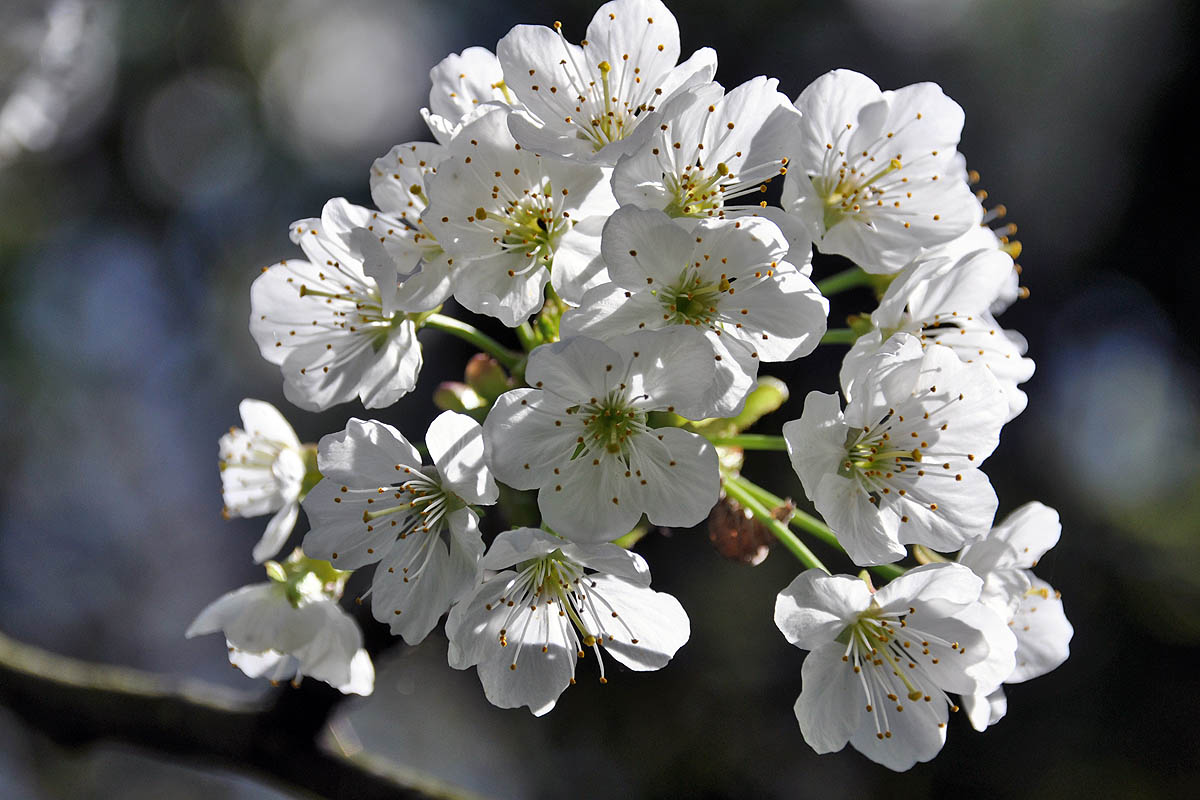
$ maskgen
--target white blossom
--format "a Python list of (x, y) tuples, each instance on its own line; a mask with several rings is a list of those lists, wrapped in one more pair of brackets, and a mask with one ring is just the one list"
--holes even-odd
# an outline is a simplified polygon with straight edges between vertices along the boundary
[(242, 587), (224, 595), (202, 610), (186, 631), (187, 638), (221, 631), (227, 640), (230, 662), (251, 677), (267, 677), (273, 681), (291, 680), (296, 686), (304, 675), (326, 682), (341, 692), (368, 695), (373, 691), (374, 671), (369, 655), (362, 647), (362, 634), (355, 620), (337, 605), (347, 573), (334, 570), (326, 563), (305, 558), (298, 550), (283, 564), (268, 562), (270, 581)]
[(716, 69), (716, 53), (705, 47), (679, 65), (680, 45), (678, 25), (670, 11), (658, 0), (615, 0), (599, 7), (580, 46), (568, 43), (557, 22), (554, 31), (544, 26), (518, 25), (496, 45), (507, 86), (525, 108), (510, 118), (513, 133), (521, 144), (541, 152), (610, 165), (642, 144), (645, 131), (640, 123), (660, 105), (687, 88), (711, 81)]
[(568, 539), (584, 542), (610, 541), (630, 531), (644, 513), (655, 525), (689, 527), (702, 521), (718, 498), (719, 474), (716, 450), (704, 437), (675, 427), (653, 428), (648, 425), (648, 411), (674, 411), (708, 390), (714, 376), (711, 349), (703, 335), (690, 328), (677, 327), (668, 330), (635, 334), (604, 343), (581, 336), (537, 348), (529, 357), (525, 380), (534, 388), (518, 389), (501, 395), (485, 421), (484, 430), (491, 447), (491, 465), (497, 479), (517, 489), (539, 489), (538, 504), (546, 525)]
[(300, 220), (291, 226), (292, 240), (303, 248), (308, 260), (286, 260), (266, 268), (252, 285), (250, 330), (264, 358), (280, 366), (284, 379), (284, 396), (303, 409), (317, 411), (358, 397), (368, 409), (389, 406), (415, 386), (422, 359), (414, 321), (397, 308), (394, 274), (390, 262), (383, 265), (383, 282), (365, 272), (362, 257), (349, 242), (353, 234), (371, 224), (371, 211), (335, 198), (326, 204), (321, 219)]
[(428, 203), (428, 183), (449, 151), (445, 146), (427, 142), (411, 142), (396, 146), (373, 163), (370, 173), (370, 185), (372, 197), (379, 210), (353, 230), (348, 238), (353, 248), (362, 254), (365, 271), (376, 279), (380, 287), (395, 288), (394, 306), (408, 313), (433, 310), (447, 299), (452, 291), (450, 258), (421, 218)]
[(306, 461), (303, 449), (292, 427), (274, 406), (263, 401), (246, 398), (238, 405), (243, 428), (232, 427), (219, 441), (219, 461), (225, 517), (252, 517), (275, 512), (252, 554), (256, 563), (261, 563), (277, 554), (291, 533), (299, 514), (299, 499), (306, 473)]
[(997, 379), (1009, 403), (1008, 420), (1016, 416), (1027, 406), (1027, 396), (1017, 386), (1033, 376), (1034, 361), (1023, 357), (1028, 345), (1018, 333), (1001, 328), (988, 310), (1006, 288), (1014, 272), (1011, 258), (998, 248), (971, 251), (957, 259), (926, 255), (905, 269), (890, 285), (871, 317), (873, 328), (858, 339), (845, 358), (841, 374), (842, 385), (849, 396), (853, 396), (856, 377), (871, 355), (879, 350), (885, 340), (899, 330), (919, 337), (922, 347), (948, 346), (964, 363), (983, 363)]
[(513, 328), (542, 307), (545, 286), (550, 281), (559, 296), (576, 304), (585, 289), (605, 276), (599, 257), (599, 234), (605, 218), (617, 208), (603, 168), (538, 156), (514, 142), (507, 125), (508, 110), (493, 109), (467, 126), (450, 147), (450, 151), (429, 181), (430, 203), (421, 219), (448, 255), (447, 262), (453, 271), (453, 293), (458, 302), (473, 312), (496, 317)]
[(826, 330), (828, 303), (808, 277), (785, 260), (790, 247), (780, 230), (768, 220), (755, 218), (713, 219), (678, 224), (661, 212), (624, 207), (611, 216), (602, 233), (602, 252), (612, 282), (588, 290), (580, 308), (569, 311), (562, 317), (562, 336), (583, 335), (603, 340), (631, 332), (687, 326), (703, 332), (711, 347), (716, 379), (708, 391), (677, 405), (676, 412), (694, 419), (736, 415), (756, 382), (759, 361), (788, 361), (811, 353)]
[(948, 348), (936, 347), (923, 351), (917, 338), (901, 333), (891, 337), (864, 372), (843, 413), (837, 396), (814, 391), (807, 396), (802, 417), (783, 425), (789, 456), (807, 494), (857, 565), (889, 563), (906, 555), (904, 544), (918, 543), (940, 551), (953, 551), (986, 534), (993, 520), (998, 501), (987, 477), (978, 467), (995, 448), (1009, 407), (997, 382), (985, 366), (960, 362)]
[(312, 528), (305, 538), (306, 552), (350, 570), (379, 561), (369, 592), (374, 616), (411, 644), (419, 643), (432, 629), (441, 615), (475, 586), (484, 547), (479, 530), (479, 516), (471, 504), (489, 505), (497, 501), (498, 490), (485, 461), (485, 446), (480, 425), (465, 415), (447, 411), (432, 421), (425, 440), (434, 465), (426, 467), (415, 447), (396, 429), (384, 423), (351, 419), (344, 431), (321, 438), (317, 461), (324, 479), (311, 490), (303, 503)]
[(616, 164), (613, 175), (614, 195), (620, 203), (661, 210), (674, 217), (721, 217), (751, 214), (761, 210), (759, 205), (728, 206), (729, 201), (754, 195), (773, 180), (786, 174), (789, 158), (798, 137), (800, 115), (788, 98), (777, 90), (778, 80), (759, 76), (725, 93), (720, 84), (707, 84), (680, 94), (654, 115), (648, 141)]
[(915, 568), (874, 593), (862, 579), (844, 575), (829, 575), (818, 569), (805, 571), (777, 596), (774, 621), (789, 642), (809, 652), (802, 667), (802, 690), (794, 707), (805, 741), (818, 753), (836, 752), (849, 743), (865, 756), (893, 770), (902, 771), (934, 757), (944, 744), (948, 711), (959, 709), (946, 693), (969, 695), (993, 690), (1013, 668), (1015, 639), (1000, 617), (979, 599), (983, 581), (957, 564), (932, 564)]
[(804, 221), (820, 251), (845, 255), (870, 273), (897, 272), (925, 248), (956, 238), (980, 222), (981, 208), (967, 184), (965, 169), (956, 149), (964, 120), (963, 110), (934, 83), (919, 83), (886, 93), (867, 77), (848, 70), (834, 70), (820, 77), (804, 90), (795, 102), (802, 114), (801, 133), (784, 184), (784, 208)]
[(499, 61), (492, 52), (482, 47), (468, 47), (461, 54), (451, 53), (429, 72), (432, 85), (429, 98), (429, 107), (421, 109), (422, 116), (439, 144), (449, 144), (461, 131), (462, 127), (486, 111), (490, 104), (500, 103), (515, 105), (515, 99), (505, 86), (503, 71)]
[(591, 648), (598, 662), (601, 683), (607, 682), (602, 650), (633, 671), (662, 669), (691, 635), (688, 617), (674, 596), (649, 589), (650, 575), (645, 561), (636, 554), (612, 544), (575, 544), (530, 527), (500, 533), (482, 563), (489, 570), (501, 570), (482, 583), (470, 598), (453, 607), (446, 624), (449, 665), (459, 670), (475, 666), (489, 702), (504, 708), (527, 706), (537, 717), (551, 711), (562, 691), (575, 682), (576, 664)]
[[(982, 540), (964, 548), (956, 560), (984, 580), (982, 599), (1004, 619), (1016, 637), (1016, 659), (1013, 671), (1004, 679), (1004, 683), (1019, 683), (1049, 673), (1067, 659), (1073, 628), (1065, 615), (1060, 593), (1031, 571), (1046, 552), (1056, 544), (1062, 530), (1056, 510), (1035, 501), (1025, 504), (1014, 511)], [(963, 704), (974, 727), (980, 731), (999, 720), (1005, 713), (1007, 704), (1002, 687), (991, 692), (963, 696)]]

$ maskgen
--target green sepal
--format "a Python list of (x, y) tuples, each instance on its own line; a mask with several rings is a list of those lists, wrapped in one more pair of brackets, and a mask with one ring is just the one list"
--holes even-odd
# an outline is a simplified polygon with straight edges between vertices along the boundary
[(317, 461), (318, 457), (318, 449), (316, 444), (307, 443), (302, 445), (301, 452), (305, 468), (305, 473), (297, 500), (303, 500), (311, 489), (317, 485), (323, 477), (319, 470)]
[(786, 383), (771, 376), (760, 376), (758, 385), (747, 397), (742, 412), (733, 417), (723, 418), (711, 418), (694, 422), (689, 422), (673, 414), (681, 423), (669, 423), (711, 438), (734, 436), (751, 427), (763, 417), (779, 409), (789, 399), (789, 393)]

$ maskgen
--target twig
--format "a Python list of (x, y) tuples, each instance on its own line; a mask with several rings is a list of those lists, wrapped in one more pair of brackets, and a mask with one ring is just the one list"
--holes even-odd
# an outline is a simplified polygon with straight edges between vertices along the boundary
[(120, 740), (152, 750), (254, 774), (287, 789), (332, 798), (367, 800), (374, 798), (462, 798), (468, 795), (432, 778), (364, 753), (349, 755), (327, 751), (318, 742), (341, 695), (324, 684), (311, 680), (262, 700), (196, 680), (175, 679), (133, 669), (97, 664), (64, 657), (14, 641), (0, 632), (0, 701), (28, 724), (63, 745), (79, 746), (102, 740)]

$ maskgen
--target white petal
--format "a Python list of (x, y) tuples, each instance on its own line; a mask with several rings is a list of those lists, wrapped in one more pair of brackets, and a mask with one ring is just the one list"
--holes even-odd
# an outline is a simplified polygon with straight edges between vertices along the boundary
[(865, 582), (858, 578), (842, 575), (831, 576), (818, 569), (810, 569), (796, 577), (776, 598), (774, 617), (775, 624), (790, 643), (805, 650), (814, 650), (832, 641), (870, 605), (872, 595)]
[(289, 679), (295, 676), (299, 667), (299, 663), (294, 657), (271, 650), (260, 653), (250, 653), (235, 647), (229, 643), (229, 655), (230, 663), (251, 678), (267, 677), (268, 679), (277, 681)]
[(988, 727), (1003, 718), (1007, 710), (1007, 700), (1003, 689), (999, 688), (989, 694), (969, 694), (961, 696), (961, 704), (968, 718), (975, 730), (982, 732)]
[(271, 583), (260, 583), (242, 587), (225, 594), (204, 608), (190, 625), (185, 634), (186, 638), (212, 633), (223, 630), (227, 624), (238, 617), (249, 608), (255, 605), (272, 602), (274, 588)]
[[(457, 543), (456, 537), (449, 537), (449, 547), (437, 534), (417, 533), (395, 542), (377, 568), (372, 585), (372, 610), (376, 619), (390, 625), (392, 634), (400, 636), (411, 646), (423, 640), (453, 603), (470, 593), (475, 586), (478, 573), (478, 553), (471, 553)], [(481, 544), (476, 531), (475, 538)]]
[[(574, 450), (576, 438), (583, 429), (570, 425), (574, 420), (565, 413), (568, 403), (538, 389), (516, 389), (500, 396), (486, 418), (483, 429), (485, 441), (489, 444), (489, 463), (495, 478), (517, 489), (540, 488), (553, 478), (553, 470), (569, 459)], [(544, 346), (533, 352), (535, 356), (549, 346)], [(552, 404), (556, 401), (562, 406), (557, 411)], [(535, 380), (527, 370), (527, 380)], [(535, 364), (532, 356), (528, 364)]]
[(303, 673), (336, 687), (351, 683), (351, 662), (362, 646), (362, 635), (357, 623), (333, 601), (325, 600), (311, 603), (294, 611), (308, 618), (304, 624), (310, 627), (311, 633), (306, 642), (290, 651), (300, 662), (300, 667)]
[(909, 624), (924, 632), (959, 645), (958, 651), (933, 643), (929, 648), (938, 660), (937, 664), (923, 664), (924, 668), (943, 690), (961, 694), (989, 693), (999, 686), (1013, 672), (1016, 640), (1005, 621), (990, 608), (981, 603), (973, 604), (948, 617), (939, 616), (942, 611), (934, 602), (928, 610), (915, 601), (918, 613), (908, 617)]
[(614, 576), (598, 574), (586, 581), (586, 591), (596, 614), (584, 616), (590, 630), (604, 632), (604, 650), (631, 669), (639, 671), (657, 670), (665, 666), (690, 637), (690, 624), (684, 609), (674, 597)]
[(606, 542), (628, 533), (647, 509), (638, 504), (639, 496), (635, 493), (633, 477), (625, 477), (626, 467), (610, 454), (602, 453), (593, 458), (582, 456), (564, 464), (555, 479), (541, 488), (538, 495), (538, 505), (546, 525), (565, 538), (579, 542)]
[(802, 691), (793, 707), (805, 741), (819, 754), (841, 751), (856, 729), (870, 722), (870, 715), (864, 710), (865, 694), (850, 664), (841, 660), (846, 647), (834, 642), (830, 642), (808, 654), (802, 668)]
[(253, 549), (252, 556), (256, 564), (260, 564), (276, 555), (290, 536), (298, 517), (300, 508), (299, 503), (293, 502), (284, 506), (272, 517), (259, 541)]
[(659, 331), (645, 331), (609, 340), (609, 346), (621, 353), (630, 365), (630, 375), (641, 375), (642, 390), (649, 396), (636, 401), (640, 408), (661, 409), (673, 406), (682, 408), (692, 403), (696, 396), (706, 391), (714, 379), (715, 362), (713, 358), (711, 346), (701, 331), (685, 326), (675, 326)]
[(260, 437), (285, 447), (296, 449), (300, 448), (300, 443), (293, 429), (284, 416), (272, 405), (264, 401), (246, 398), (239, 405), (239, 411), (245, 431), (253, 437)]
[(1021, 682), (1050, 672), (1066, 660), (1069, 655), (1069, 645), (1074, 629), (1066, 617), (1060, 595), (1047, 583), (1033, 576), (1031, 589), (1018, 608), (1011, 627), (1017, 641), (1016, 665), (1013, 672), (1005, 679), (1007, 683)]
[(426, 437), (426, 443), (443, 485), (469, 503), (492, 504), (498, 497), (498, 491), (491, 473), (487, 466), (487, 456), (482, 427), (472, 417), (447, 410), (437, 417), (429, 427)]
[(396, 145), (385, 155), (375, 160), (370, 171), (370, 188), (373, 201), (380, 210), (397, 217), (415, 222), (425, 207), (425, 202), (420, 196), (410, 191), (413, 186), (423, 186), (427, 175), (433, 171), (448, 152), (442, 145), (426, 142), (411, 142)]
[(602, 253), (613, 281), (626, 288), (642, 288), (648, 278), (668, 285), (678, 279), (681, 268), (687, 264), (693, 248), (692, 238), (684, 228), (672, 222), (668, 216), (660, 211), (639, 209), (635, 206), (623, 206), (611, 215), (605, 225), (602, 240)]
[(348, 681), (334, 687), (344, 694), (355, 694), (363, 696), (368, 696), (373, 693), (375, 676), (374, 667), (369, 655), (365, 649), (359, 649), (355, 654), (350, 663), (350, 677)]
[[(343, 431), (322, 437), (318, 446), (318, 466), (323, 476), (332, 481), (339, 481), (359, 486), (377, 481), (383, 476), (394, 475), (396, 464), (417, 468), (421, 466), (421, 458), (415, 447), (396, 428), (381, 422), (351, 418)], [(360, 480), (363, 476), (372, 476), (364, 482)]]
[(817, 510), (837, 535), (838, 540), (854, 563), (862, 567), (893, 562), (907, 555), (907, 549), (899, 543), (899, 516), (892, 514), (882, 514), (869, 502), (867, 493), (855, 481), (830, 472), (819, 480), (812, 499)]
[(720, 334), (708, 329), (704, 334), (712, 349), (714, 369), (714, 377), (707, 391), (685, 403), (677, 405), (676, 411), (682, 416), (691, 419), (734, 416), (740, 413), (747, 397), (754, 388), (757, 382), (759, 360), (752, 349), (746, 342), (729, 334)]
[(537, 612), (523, 606), (511, 619), (508, 628), (508, 646), (501, 646), (499, 632), (508, 618), (508, 608), (503, 605), (489, 607), (502, 593), (502, 588), (517, 576), (511, 572), (502, 572), (480, 587), (471, 598), (454, 606), (446, 622), (446, 632), (450, 642), (448, 658), (451, 667), (462, 670), (477, 665), (480, 680), (489, 701), (502, 708), (528, 707), (538, 717), (552, 709), (561, 693), (569, 684), (577, 654), (568, 644), (563, 626), (571, 624), (544, 606)]
[(530, 354), (526, 370), (526, 380), (532, 386), (544, 388), (558, 396), (575, 402), (586, 401), (593, 397), (603, 397), (608, 389), (604, 372), (595, 365), (620, 363), (620, 354), (604, 343), (584, 337), (574, 337), (560, 342), (538, 347)]
[(999, 569), (1031, 569), (1057, 542), (1061, 534), (1061, 523), (1057, 511), (1037, 501), (1032, 501), (1021, 506), (1012, 512), (999, 524), (995, 526), (985, 540), (964, 550), (960, 555), (959, 561), (981, 574)]
[(875, 600), (885, 612), (903, 613), (909, 606), (918, 601), (923, 603), (936, 601), (962, 607), (976, 602), (979, 598), (983, 583), (975, 574), (957, 564), (935, 563), (918, 566), (893, 580), (875, 593)]
[(851, 744), (861, 753), (872, 760), (895, 771), (906, 771), (919, 762), (929, 761), (939, 753), (945, 742), (948, 711), (946, 702), (938, 700), (927, 703), (922, 702), (907, 704), (903, 713), (889, 708), (888, 723), (892, 736), (880, 739), (873, 724), (869, 722), (870, 716), (864, 714), (864, 724), (860, 724), (851, 739)]
[(812, 391), (806, 396), (801, 419), (785, 422), (782, 429), (792, 466), (802, 483), (807, 497), (812, 500), (821, 481), (827, 475), (836, 473), (847, 453), (846, 440), (849, 429), (844, 420), (838, 395)]
[[(364, 513), (373, 507), (366, 502), (378, 496), (375, 490), (341, 492), (343, 484), (327, 478), (317, 484), (304, 499), (303, 506), (309, 519), (310, 529), (304, 538), (304, 550), (310, 557), (331, 561), (341, 569), (354, 569), (378, 561), (387, 551), (399, 532), (406, 530), (413, 516), (406, 511), (398, 512), (373, 520), (364, 519)], [(389, 497), (397, 506), (408, 501), (394, 499), (389, 493)]]
[(555, 550), (569, 545), (569, 543), (550, 534), (543, 530), (534, 528), (519, 528), (499, 533), (481, 562), (481, 566), (490, 570), (500, 570), (530, 559), (551, 553)]
[(643, 445), (640, 437), (631, 452), (630, 467), (634, 474), (633, 497), (653, 524), (671, 527), (690, 527), (703, 521), (719, 498), (720, 476), (716, 448), (704, 437), (678, 428), (668, 427), (643, 436), (656, 436), (659, 444)]
[(650, 586), (650, 572), (645, 560), (638, 554), (617, 545), (608, 543), (586, 544), (562, 542), (561, 548), (564, 555), (577, 563), (590, 569), (624, 579), (639, 586)]
[(496, 86), (505, 79), (499, 60), (492, 52), (482, 47), (470, 47), (463, 50), (461, 54), (453, 53), (447, 56), (429, 72), (432, 85), (430, 93), (430, 108), (433, 113), (459, 122), (482, 103), (495, 100), (502, 100), (504, 96)]

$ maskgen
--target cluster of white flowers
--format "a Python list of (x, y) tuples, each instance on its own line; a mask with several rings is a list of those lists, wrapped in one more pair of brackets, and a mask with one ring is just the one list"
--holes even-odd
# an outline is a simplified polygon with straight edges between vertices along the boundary
[[(439, 386), (434, 398), (444, 410), (424, 436), (426, 456), (390, 424), (354, 418), (314, 446), (302, 446), (278, 412), (261, 401), (243, 401), (243, 425), (221, 440), (225, 503), (231, 516), (276, 512), (253, 555), (261, 563), (284, 546), (302, 504), (311, 525), (300, 552), (267, 568), (273, 582), (236, 591), (204, 610), (188, 634), (224, 630), (233, 662), (251, 675), (309, 674), (345, 691), (370, 691), (370, 668), (356, 624), (336, 606), (348, 571), (376, 564), (367, 598), (375, 618), (412, 645), (426, 638), (445, 615), (451, 667), (476, 669), (490, 702), (548, 713), (590, 650), (606, 682), (603, 650), (630, 670), (662, 669), (689, 637), (689, 619), (675, 597), (651, 590), (649, 568), (629, 547), (649, 525), (687, 527), (703, 522), (719, 502), (792, 543), (788, 524), (837, 542), (852, 562), (892, 580), (876, 590), (867, 576), (832, 575), (801, 543), (789, 546), (809, 568), (778, 596), (774, 620), (788, 640), (807, 651), (796, 712), (804, 739), (819, 753), (854, 747), (896, 771), (933, 757), (945, 741), (948, 713), (961, 702), (978, 730), (1000, 719), (1006, 706), (1002, 686), (1046, 673), (1066, 658), (1071, 631), (1057, 594), (1028, 570), (1059, 536), (1057, 514), (1035, 502), (993, 529), (998, 500), (981, 466), (1027, 399), (1018, 386), (1033, 374), (1023, 341), (992, 318), (1017, 297), (1017, 243), (993, 228), (957, 148), (965, 114), (935, 83), (886, 91), (854, 71), (829, 71), (790, 101), (773, 78), (758, 77), (728, 91), (714, 80), (717, 55), (706, 47), (682, 62), (676, 21), (659, 0), (615, 0), (602, 6), (578, 45), (560, 27), (516, 26), (492, 51), (473, 47), (436, 65), (426, 118), (434, 140), (399, 144), (370, 167), (371, 210), (337, 198), (290, 230), (306, 256), (265, 268), (252, 286), (250, 328), (263, 356), (282, 368), (285, 397), (305, 411), (359, 399), (366, 409), (385, 408), (416, 387), (422, 360), (419, 330), (458, 335), (486, 353), (469, 362), (465, 383)], [(813, 390), (781, 438), (742, 432), (786, 399), (786, 386), (759, 378), (760, 365), (806, 357), (822, 341), (852, 345), (840, 375), (842, 397)], [(749, 450), (786, 449), (804, 490), (825, 522), (809, 517), (739, 474)], [(828, 294), (855, 287), (873, 287), (878, 306), (827, 332)], [(511, 328), (520, 348), (503, 344), (442, 310), (450, 302)], [(817, 284), (812, 278), (814, 249), (850, 258), (855, 267)], [(541, 525), (500, 532), (521, 502), (540, 511)], [(774, 180), (783, 183), (780, 206), (758, 199)], [(497, 523), (480, 526), (487, 507), (497, 505)]]

